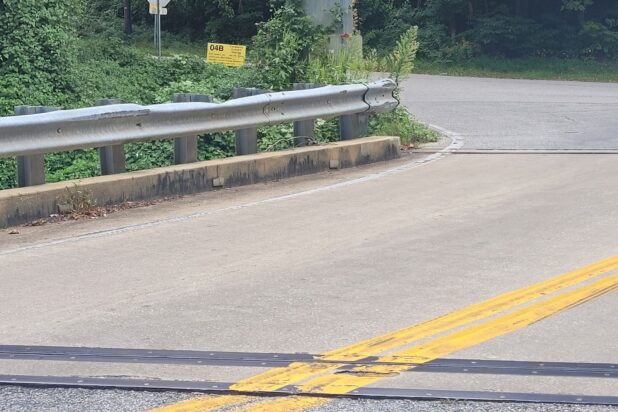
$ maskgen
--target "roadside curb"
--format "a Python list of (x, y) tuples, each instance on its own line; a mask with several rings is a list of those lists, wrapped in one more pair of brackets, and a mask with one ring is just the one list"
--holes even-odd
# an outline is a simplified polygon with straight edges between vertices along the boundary
[(107, 206), (130, 201), (148, 200), (178, 195), (185, 195), (276, 180), (321, 172), (331, 169), (346, 168), (399, 158), (400, 137), (368, 137), (359, 139), (333, 143), (322, 146), (313, 146), (282, 151), (234, 157), (119, 174), (67, 181), (23, 188), (11, 189), (0, 191), (0, 228), (22, 224), (57, 213), (63, 197), (76, 187), (92, 196), (98, 206)]

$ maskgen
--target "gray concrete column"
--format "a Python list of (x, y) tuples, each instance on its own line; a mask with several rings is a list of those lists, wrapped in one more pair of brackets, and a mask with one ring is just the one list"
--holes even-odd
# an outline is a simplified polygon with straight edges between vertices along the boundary
[[(37, 154), (35, 155), (17, 156), (17, 179), (19, 187), (24, 187), (45, 184), (45, 173), (44, 154)], [(15, 106), (15, 115), (27, 115), (43, 113), (59, 110), (60, 108), (44, 106)]]
[[(239, 129), (235, 131), (235, 141), (236, 155), (244, 155), (257, 153), (257, 128)], [(233, 92), (233, 99), (252, 96), (266, 93), (265, 90), (254, 88), (235, 88)]]
[[(307, 120), (302, 120), (294, 122), (294, 136), (295, 142), (297, 146), (307, 146), (307, 140), (313, 140), (315, 136), (315, 119), (309, 119)], [(294, 83), (293, 88), (295, 90), (304, 90), (316, 88), (321, 87), (321, 85), (313, 83)]]
[[(192, 136), (188, 137), (174, 138), (174, 152), (175, 164), (183, 164), (197, 162), (198, 160), (198, 136)], [(212, 102), (212, 96), (192, 93), (175, 93), (173, 96), (173, 103), (190, 102), (205, 102), (209, 103)]]
[[(99, 152), (101, 171), (101, 175), (108, 175), (126, 172), (126, 161), (124, 145), (111, 145), (99, 148)], [(119, 99), (100, 99), (95, 102), (95, 106), (102, 106), (118, 104), (122, 104), (124, 102)]]

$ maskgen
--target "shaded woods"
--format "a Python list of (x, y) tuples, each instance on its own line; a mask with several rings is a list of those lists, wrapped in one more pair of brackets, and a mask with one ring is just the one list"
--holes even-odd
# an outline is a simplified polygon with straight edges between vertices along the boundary
[(613, 0), (390, 0), (364, 0), (359, 2), (360, 29), (365, 37), (366, 46), (378, 49), (388, 48), (409, 25), (419, 25), (420, 52), (423, 57), (439, 59), (463, 59), (480, 55), (507, 57), (522, 57), (535, 56), (592, 58), (597, 59), (612, 59), (618, 57), (618, 2)]
[[(422, 57), (436, 59), (464, 59), (481, 55), (507, 57), (520, 57), (537, 56), (612, 59), (618, 57), (618, 1), (612, 0), (361, 0), (356, 2), (359, 29), (365, 38), (365, 46), (385, 53), (393, 47), (396, 41), (410, 26), (418, 25), (421, 45), (420, 52)], [(215, 40), (226, 42), (246, 43), (257, 31), (257, 24), (268, 19), (287, 0), (172, 0), (164, 24), (165, 30), (183, 36), (189, 41)], [(93, 3), (97, 15), (109, 13), (122, 17), (127, 1), (132, 7), (132, 20), (138, 24), (149, 25), (151, 20), (144, 0), (98, 0)]]

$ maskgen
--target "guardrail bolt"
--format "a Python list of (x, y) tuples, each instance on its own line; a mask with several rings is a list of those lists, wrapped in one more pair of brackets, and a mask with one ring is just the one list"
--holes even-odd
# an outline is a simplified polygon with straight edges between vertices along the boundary
[[(45, 171), (44, 154), (38, 154), (34, 155), (17, 156), (17, 178), (19, 187), (24, 187), (37, 185), (41, 185), (45, 183)], [(51, 112), (61, 109), (56, 107), (40, 106), (15, 106), (15, 115), (27, 115)]]
[[(240, 155), (253, 154), (257, 153), (257, 128), (239, 129), (235, 131), (235, 141), (236, 155)], [(255, 88), (235, 88), (233, 91), (233, 99), (252, 96), (268, 93), (264, 90)]]
[[(99, 148), (99, 152), (101, 168), (101, 175), (108, 175), (126, 172), (126, 162), (124, 145), (111, 145)], [(119, 99), (100, 99), (95, 102), (95, 106), (104, 106), (125, 103)]]
[(344, 115), (340, 117), (340, 140), (347, 140), (354, 139), (366, 136), (368, 133), (368, 123), (369, 115), (365, 113), (360, 113), (358, 114)]
[[(180, 137), (174, 139), (174, 152), (175, 164), (183, 164), (197, 162), (198, 160), (198, 136), (191, 136), (189, 137)], [(191, 93), (175, 93), (173, 96), (173, 103), (194, 102), (200, 102), (211, 103), (213, 97), (206, 95)]]
[[(310, 119), (308, 120), (302, 120), (294, 122), (294, 135), (295, 141), (297, 146), (307, 146), (307, 140), (314, 140), (315, 136), (315, 119)], [(293, 90), (304, 90), (322, 87), (322, 85), (314, 83), (294, 83)]]

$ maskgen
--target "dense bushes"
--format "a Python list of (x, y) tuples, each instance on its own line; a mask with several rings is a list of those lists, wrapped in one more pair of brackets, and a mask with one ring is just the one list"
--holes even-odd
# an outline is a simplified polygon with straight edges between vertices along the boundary
[(290, 83), (302, 81), (305, 77), (307, 65), (310, 54), (316, 48), (316, 44), (321, 45), (322, 32), (319, 28), (312, 24), (308, 17), (303, 13), (300, 0), (286, 0), (275, 10), (271, 19), (258, 25), (258, 33), (253, 39), (252, 44), (251, 59), (255, 66), (259, 84), (264, 87), (279, 90), (289, 87)]
[(17, 104), (54, 105), (71, 100), (73, 84), (71, 78), (76, 62), (76, 37), (74, 33), (80, 8), (79, 1), (65, 0), (2, 0), (0, 4), (0, 115), (7, 114), (7, 108)]
[[(618, 19), (618, 3), (614, 0), (357, 0), (357, 14), (366, 46), (373, 49), (379, 54), (386, 54), (404, 32), (413, 25), (419, 26), (420, 52), (425, 59), (458, 60), (480, 55), (506, 57), (535, 56), (611, 59), (618, 57), (617, 23)], [(174, 0), (164, 21), (164, 29), (191, 42), (220, 41), (247, 44), (269, 18), (285, 4), (299, 4), (299, 0)], [(118, 0), (95, 0), (89, 3), (89, 12), (84, 18), (88, 32), (104, 32), (113, 18), (122, 16), (122, 2)], [(152, 24), (144, 0), (132, 0), (134, 21), (142, 25)], [(287, 45), (305, 41), (285, 36)], [(275, 56), (285, 61), (293, 58), (292, 54)], [(291, 20), (299, 21), (295, 17), (283, 23), (291, 26)], [(120, 21), (116, 19), (116, 30), (120, 32)], [(313, 33), (308, 33), (309, 40)]]
[[(164, 59), (160, 61), (115, 37), (108, 38), (91, 37), (74, 40), (73, 55), (59, 62), (52, 59), (63, 56), (53, 56), (49, 61), (64, 68), (35, 66), (26, 59), (3, 62), (2, 70), (9, 73), (0, 77), (0, 114), (12, 114), (14, 106), (23, 104), (60, 106), (66, 108), (92, 106), (99, 98), (118, 98), (128, 102), (146, 104), (169, 101), (174, 92), (190, 92), (208, 94), (220, 101), (230, 98), (233, 88), (252, 85), (251, 73), (247, 70), (208, 65), (201, 58), (184, 56)], [(94, 150), (81, 150), (76, 152), (46, 154), (46, 177), (49, 182), (100, 175), (98, 153)], [(171, 164), (173, 160), (173, 146), (170, 140), (126, 145), (128, 170), (135, 170)], [(233, 151), (233, 138), (228, 134), (217, 134), (203, 137), (200, 147), (200, 158), (205, 159), (232, 155)], [(15, 159), (0, 159), (0, 189), (15, 187)], [(21, 45), (23, 50), (28, 43)], [(23, 55), (29, 56), (24, 50)]]
[(390, 49), (400, 34), (412, 24), (420, 27), (421, 55), (426, 59), (459, 60), (478, 55), (505, 57), (537, 56), (606, 59), (618, 59), (618, 3), (614, 0), (549, 0), (545, 1), (519, 0), (366, 0), (359, 3), (360, 28), (364, 35), (366, 45), (381, 52)]
[[(168, 7), (168, 15), (163, 18), (163, 30), (182, 36), (189, 42), (203, 41), (214, 41), (234, 43), (245, 43), (257, 33), (256, 23), (268, 20), (272, 9), (269, 1), (259, 0), (173, 0)], [(88, 2), (89, 8), (88, 21), (84, 26), (91, 32), (100, 33), (108, 31), (111, 22), (115, 23), (117, 31), (121, 26), (121, 20), (117, 19), (123, 16), (123, 2), (119, 0), (92, 0)], [(144, 0), (131, 0), (133, 22), (139, 27), (152, 23), (152, 16), (148, 11), (148, 3)]]

